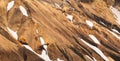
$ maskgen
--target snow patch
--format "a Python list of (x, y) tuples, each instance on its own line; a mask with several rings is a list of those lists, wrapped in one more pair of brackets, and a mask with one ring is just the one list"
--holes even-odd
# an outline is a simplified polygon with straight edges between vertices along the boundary
[[(51, 61), (49, 57), (48, 54), (46, 54), (47, 53), (47, 45), (45, 45), (45, 42), (44, 39), (42, 37), (39, 38), (42, 45), (43, 45), (43, 48), (45, 48), (45, 50), (42, 50), (42, 53), (41, 55), (43, 59), (45, 59), (46, 61)], [(46, 51), (45, 51), (46, 50)]]
[(48, 55), (48, 53), (47, 55), (45, 50), (43, 50), (41, 56), (40, 54), (41, 58), (42, 58), (46, 61), (51, 61)]
[(120, 11), (117, 9), (111, 6), (110, 5), (110, 9), (114, 15), (115, 19), (116, 18), (118, 23), (120, 24)]
[(43, 46), (46, 50), (47, 52), (47, 45), (44, 45), (45, 43), (44, 39), (41, 37), (40, 36), (40, 41)]
[(58, 57), (56, 61), (65, 61), (63, 60), (62, 60), (59, 58)]
[(103, 54), (101, 50), (94, 46), (88, 43), (82, 39), (80, 40), (83, 42), (91, 48), (102, 57), (105, 61), (109, 61), (109, 59)]
[(55, 7), (59, 9), (62, 9), (60, 5), (58, 3), (54, 3)]
[(100, 21), (101, 24), (105, 26), (107, 26), (104, 22)]
[(23, 45), (24, 47), (35, 53), (37, 53), (28, 45)]
[(8, 3), (7, 7), (7, 11), (9, 11), (14, 5), (14, 1), (12, 1)]
[(119, 33), (118, 30), (114, 29), (111, 30), (117, 33)]
[(39, 33), (38, 29), (36, 29), (36, 33)]
[(12, 36), (17, 40), (18, 40), (17, 30), (15, 33), (12, 29), (11, 30), (8, 26), (7, 29)]
[(89, 55), (85, 55), (86, 57), (90, 59), (90, 61), (95, 61), (88, 56)]
[(93, 23), (91, 21), (87, 20), (86, 19), (86, 24), (92, 28), (93, 27)]
[(116, 38), (120, 39), (120, 36), (119, 36), (113, 32), (112, 32), (108, 30), (111, 34), (113, 34)]
[(45, 42), (43, 38), (41, 37), (40, 36), (40, 41), (42, 45), (46, 43)]
[(98, 61), (94, 58), (93, 56), (93, 61)]
[(100, 44), (99, 40), (93, 35), (89, 35), (89, 36), (95, 43)]
[(23, 46), (35, 54), (39, 57), (45, 60), (46, 61), (51, 61), (48, 56), (44, 55), (43, 56), (43, 52), (46, 52), (44, 51), (43, 50), (41, 55), (35, 52), (31, 47), (27, 45), (23, 45)]
[(70, 20), (72, 23), (73, 17), (73, 16), (68, 14), (67, 14), (66, 18)]
[(24, 14), (22, 15), (28, 16), (26, 9), (22, 6), (19, 6), (20, 11)]

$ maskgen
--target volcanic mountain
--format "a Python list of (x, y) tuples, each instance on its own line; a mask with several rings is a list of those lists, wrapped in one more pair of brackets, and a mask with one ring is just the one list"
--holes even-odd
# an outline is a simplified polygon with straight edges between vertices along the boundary
[(0, 0), (0, 61), (120, 61), (120, 4), (120, 0)]

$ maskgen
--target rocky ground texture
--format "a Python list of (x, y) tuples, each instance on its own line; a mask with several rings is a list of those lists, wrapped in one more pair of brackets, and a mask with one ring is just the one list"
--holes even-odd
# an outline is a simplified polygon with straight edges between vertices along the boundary
[(120, 61), (120, 10), (120, 0), (0, 0), (0, 61)]

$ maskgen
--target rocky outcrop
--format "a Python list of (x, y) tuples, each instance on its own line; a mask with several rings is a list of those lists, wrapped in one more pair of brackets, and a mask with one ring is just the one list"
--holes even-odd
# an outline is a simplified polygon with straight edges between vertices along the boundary
[(119, 3), (118, 5), (119, 0), (68, 0), (11, 0), (1, 0), (0, 3), (0, 48), (0, 61), (48, 61), (52, 60), (53, 61), (57, 61), (61, 60), (66, 61), (113, 61), (119, 61), (120, 59), (120, 44), (119, 46), (120, 40), (120, 28), (119, 17), (120, 13), (115, 13), (120, 11), (119, 10)]

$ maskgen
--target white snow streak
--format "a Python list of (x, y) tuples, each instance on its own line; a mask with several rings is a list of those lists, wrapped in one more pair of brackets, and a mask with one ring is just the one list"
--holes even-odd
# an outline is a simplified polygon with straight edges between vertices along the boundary
[(120, 36), (119, 36), (113, 32), (112, 32), (108, 30), (111, 34), (113, 34), (116, 38), (120, 39)]
[(86, 19), (86, 24), (92, 28), (93, 27), (93, 23), (91, 21), (87, 20)]
[(93, 61), (98, 61), (94, 58), (93, 56)]
[(26, 9), (22, 6), (19, 6), (20, 10), (23, 14), (23, 15), (28, 16)]
[(88, 43), (82, 39), (80, 40), (84, 42), (84, 43), (90, 47), (97, 53), (106, 61), (109, 61), (109, 59), (103, 54), (101, 50), (94, 46)]
[(27, 45), (23, 45), (24, 47), (28, 49), (39, 57), (45, 60), (46, 61), (51, 61), (49, 58), (49, 57), (43, 55), (43, 51), (44, 52), (43, 50), (41, 55), (35, 52), (31, 47)]
[(100, 22), (101, 24), (105, 26), (107, 25), (101, 21)]
[(8, 3), (7, 7), (7, 11), (9, 11), (14, 5), (14, 1), (12, 1)]
[(117, 33), (119, 33), (118, 30), (114, 29), (111, 30)]
[(61, 9), (62, 9), (60, 5), (58, 3), (54, 3), (56, 8)]
[(99, 40), (93, 35), (89, 35), (89, 36), (95, 43), (100, 44)]
[(23, 45), (23, 46), (36, 54), (36, 53), (31, 47), (27, 45)]
[(73, 16), (68, 14), (67, 14), (66, 18), (70, 20), (72, 23), (73, 17)]
[(43, 38), (41, 37), (40, 36), (40, 41), (43, 46), (47, 51), (47, 46), (48, 45), (44, 45), (46, 43), (45, 42)]
[[(46, 54), (47, 53), (47, 45), (44, 45), (45, 43), (44, 39), (42, 37), (40, 37), (40, 41), (43, 46), (43, 48), (45, 48), (45, 50), (42, 50), (42, 54), (41, 55), (43, 59), (45, 59), (46, 61), (51, 61), (49, 57), (48, 54)], [(46, 51), (45, 51), (46, 50)]]
[(117, 9), (111, 6), (110, 5), (110, 9), (114, 15), (115, 19), (116, 18), (118, 23), (120, 24), (120, 11)]
[(17, 40), (18, 39), (17, 30), (15, 33), (12, 29), (11, 30), (8, 26), (7, 29), (12, 36)]
[(46, 61), (51, 61), (48, 55), (48, 53), (47, 55), (45, 50), (43, 50), (41, 55), (41, 59), (42, 58)]
[(95, 61), (88, 56), (89, 55), (85, 55), (86, 57), (90, 59), (90, 61)]
[(36, 29), (36, 33), (39, 33), (38, 29)]
[(58, 57), (56, 61), (65, 61), (63, 60), (62, 60), (59, 58)]

